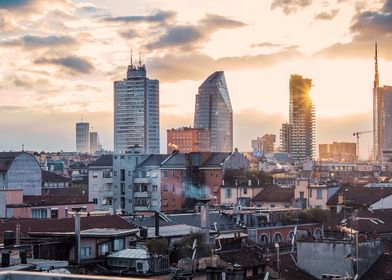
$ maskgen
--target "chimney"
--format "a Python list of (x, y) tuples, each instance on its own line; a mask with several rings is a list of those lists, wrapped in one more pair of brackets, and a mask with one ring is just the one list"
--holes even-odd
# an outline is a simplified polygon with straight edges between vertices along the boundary
[(77, 208), (73, 211), (75, 211), (75, 262), (76, 264), (80, 264), (80, 248), (81, 238), (80, 233), (81, 227), (80, 214), (81, 208)]
[(159, 235), (159, 220), (160, 218), (159, 213), (157, 210), (155, 213), (155, 236), (158, 237)]

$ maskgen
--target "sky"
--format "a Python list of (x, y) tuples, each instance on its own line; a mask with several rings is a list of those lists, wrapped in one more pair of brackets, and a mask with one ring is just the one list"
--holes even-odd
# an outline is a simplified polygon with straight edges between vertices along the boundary
[[(354, 141), (353, 132), (372, 129), (372, 91), (374, 75), (374, 42), (378, 40), (379, 52), (380, 85), (392, 85), (392, 0), (357, 1), (351, 0), (212, 0), (0, 0), (0, 128), (2, 132), (0, 139), (0, 150), (20, 150), (23, 143), (27, 150), (48, 151), (75, 151), (75, 123), (83, 118), (99, 135), (104, 148), (113, 149), (113, 81), (124, 79), (132, 48), (134, 61), (138, 61), (140, 52), (149, 77), (160, 80), (161, 152), (166, 152), (166, 129), (193, 125), (194, 102), (198, 87), (212, 72), (224, 70), (234, 112), (234, 146), (243, 151), (250, 150), (250, 140), (268, 133), (279, 134), (281, 123), (288, 121), (289, 82), (290, 74), (299, 74), (314, 81), (311, 94), (316, 110), (316, 142)], [(361, 135), (361, 158), (366, 159), (371, 149), (371, 134)]]

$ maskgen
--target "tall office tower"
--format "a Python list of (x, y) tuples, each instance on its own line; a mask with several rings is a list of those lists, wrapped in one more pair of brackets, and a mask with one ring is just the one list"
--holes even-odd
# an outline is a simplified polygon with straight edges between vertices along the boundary
[(291, 75), (289, 89), (290, 87), (290, 95), (289, 114), (291, 130), (291, 143), (290, 147), (291, 157), (296, 160), (312, 159), (314, 155), (315, 135), (315, 119), (314, 106), (310, 97), (309, 94), (312, 84), (312, 80), (304, 78), (299, 75)]
[(90, 153), (93, 154), (99, 149), (99, 140), (98, 133), (96, 132), (90, 132)]
[(382, 137), (381, 141), (382, 146), (381, 151), (381, 159), (383, 163), (389, 162), (392, 158), (392, 86), (384, 86), (378, 90), (381, 92), (382, 100), (382, 125), (380, 126), (382, 129)]
[(208, 129), (210, 132), (210, 138), (211, 152), (232, 152), (233, 148), (233, 112), (227, 87), (223, 71), (217, 71), (208, 77), (199, 88), (196, 97), (194, 121), (194, 127)]
[(290, 153), (291, 149), (291, 127), (289, 123), (283, 123), (281, 128), (280, 131), (280, 149), (279, 147), (280, 152), (283, 152)]
[(130, 146), (138, 145), (144, 154), (159, 153), (159, 81), (147, 78), (145, 65), (142, 65), (139, 58), (139, 65), (134, 65), (131, 57), (131, 62), (128, 67), (126, 79), (114, 82), (114, 148), (115, 152), (125, 152)]
[(82, 153), (89, 153), (90, 136), (89, 129), (89, 123), (81, 122), (80, 123), (76, 123), (76, 151)]

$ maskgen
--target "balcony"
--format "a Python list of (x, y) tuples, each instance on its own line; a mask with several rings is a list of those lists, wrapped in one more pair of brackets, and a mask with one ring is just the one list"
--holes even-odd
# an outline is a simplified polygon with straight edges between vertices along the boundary
[(139, 184), (150, 184), (151, 182), (151, 178), (143, 177), (145, 178), (134, 178), (134, 183)]
[(151, 196), (151, 192), (150, 192), (144, 191), (146, 192), (134, 192), (133, 195), (136, 199), (136, 197), (145, 198), (150, 198)]

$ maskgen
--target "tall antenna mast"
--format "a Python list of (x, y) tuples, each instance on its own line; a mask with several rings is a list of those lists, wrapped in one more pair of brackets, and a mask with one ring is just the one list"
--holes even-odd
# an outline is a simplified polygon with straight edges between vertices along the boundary
[(141, 51), (139, 51), (139, 67), (143, 66), (142, 65), (141, 58)]
[(377, 44), (377, 40), (375, 43), (375, 75), (374, 84), (374, 88), (378, 88), (379, 86), (379, 80), (378, 63), (378, 55)]
[(133, 66), (133, 56), (132, 49), (131, 47), (130, 54), (130, 65)]

